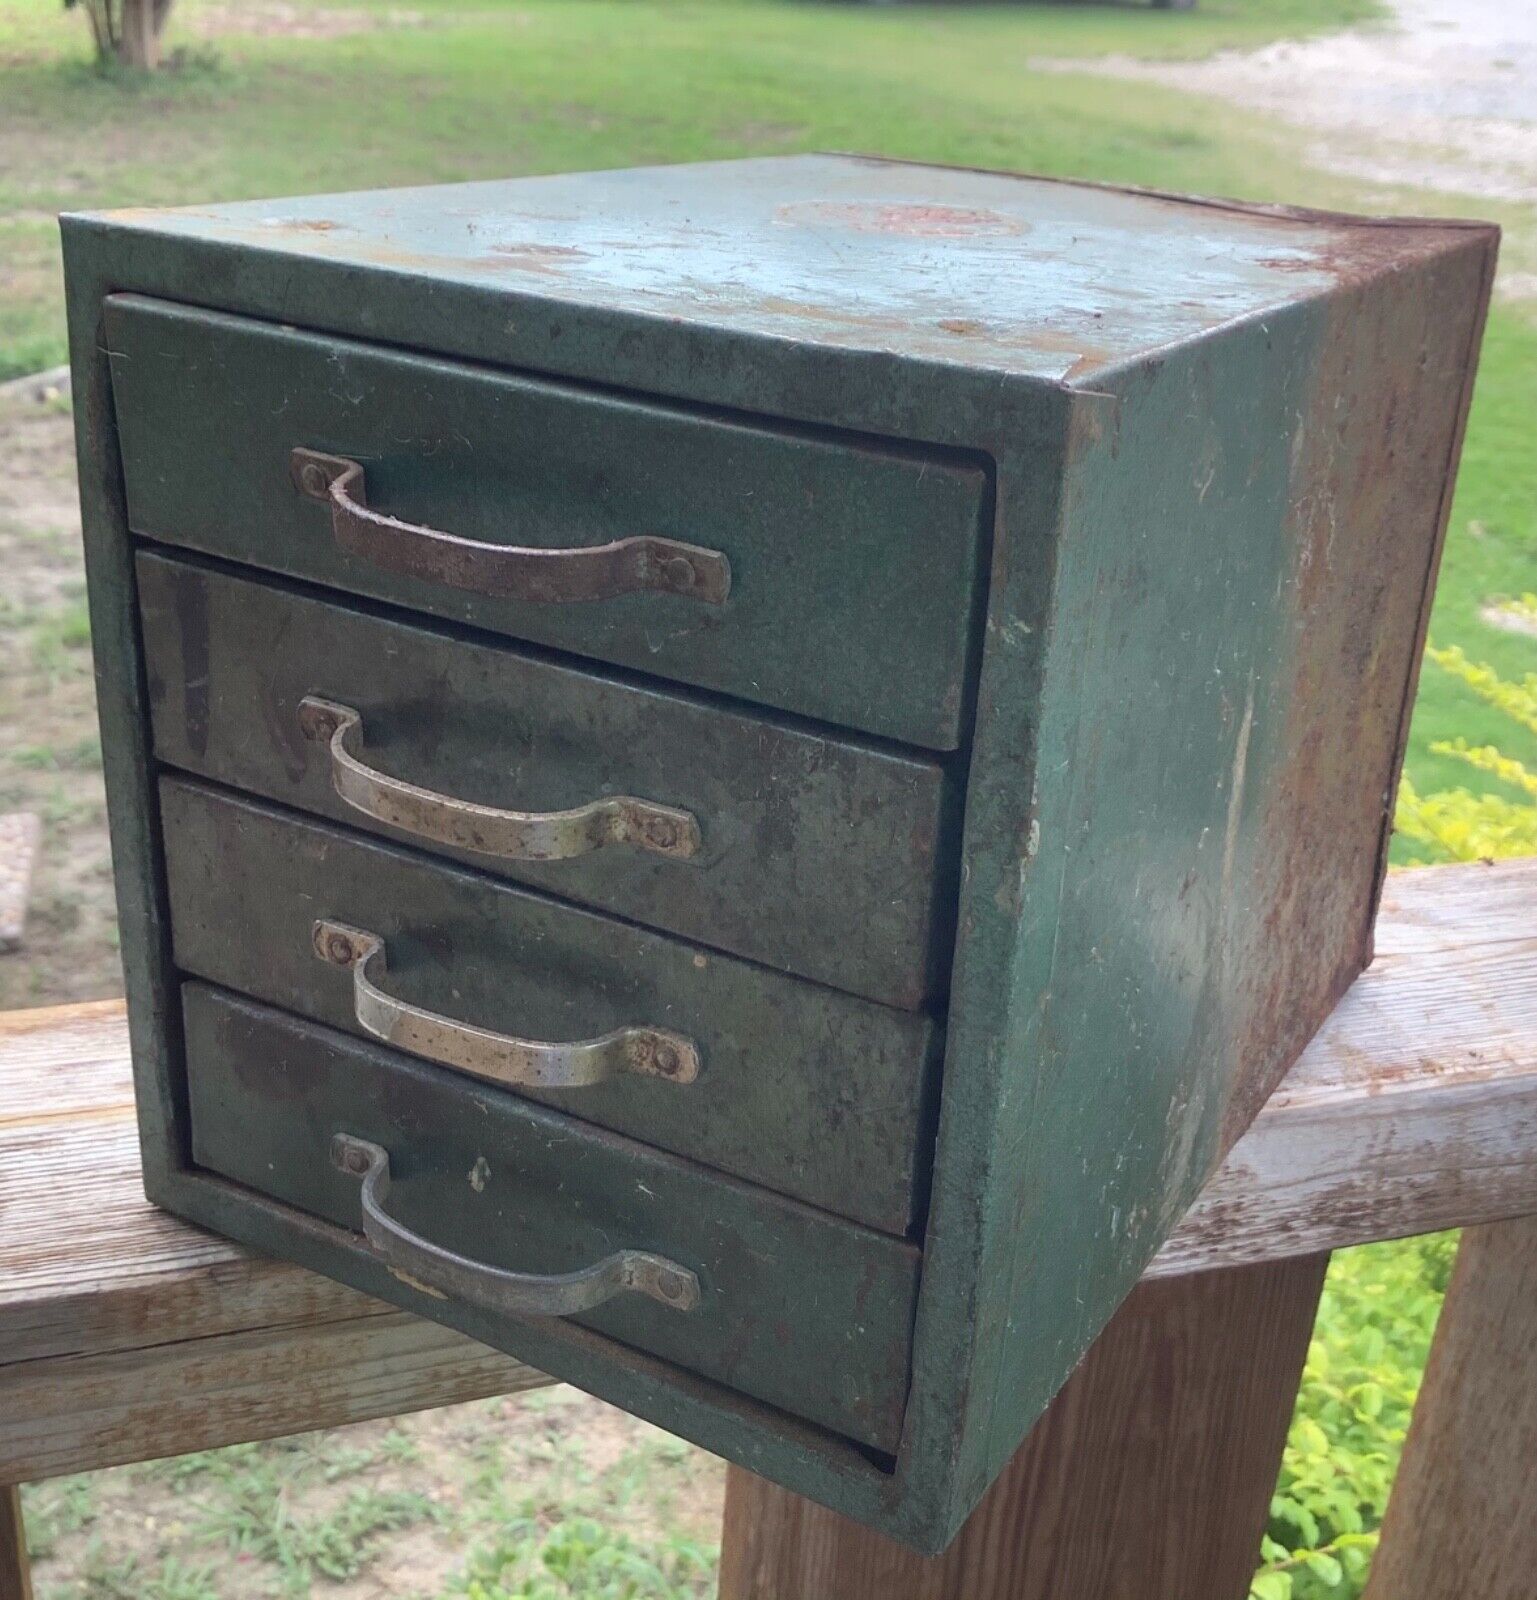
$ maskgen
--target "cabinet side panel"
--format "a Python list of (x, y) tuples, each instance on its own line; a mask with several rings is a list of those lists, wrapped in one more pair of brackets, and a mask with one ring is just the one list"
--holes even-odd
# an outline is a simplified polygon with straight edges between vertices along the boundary
[(980, 1255), (981, 1315), (975, 1333), (956, 1512), (996, 1473), (1235, 1139), (1365, 962), (1401, 739), (1487, 285), (1493, 235), (1463, 232), (1397, 242), (1390, 270), (1342, 276), (1335, 289), (1107, 377), (1082, 395), (1067, 470), (1043, 691), (1034, 814), (1021, 855), (1018, 919), (1001, 1041), (1004, 1088), (992, 1143)]
[(158, 1201), (186, 1157), (185, 1083), (179, 1065), (179, 1028), (171, 979), (165, 909), (130, 538), (126, 522), (115, 415), (101, 326), (103, 300), (115, 285), (116, 241), (111, 230), (76, 217), (62, 222), (75, 429), (89, 611), (119, 929), (146, 1191)]

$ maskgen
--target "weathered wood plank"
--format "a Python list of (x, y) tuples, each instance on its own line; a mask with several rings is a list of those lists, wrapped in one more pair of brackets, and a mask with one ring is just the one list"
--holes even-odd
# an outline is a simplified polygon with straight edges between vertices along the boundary
[(1388, 874), (1376, 931), (1375, 950), (1377, 958), (1418, 954), (1429, 950), (1481, 946), (1531, 938), (1537, 918), (1537, 872), (1531, 859), (1519, 858), (1505, 861), (1418, 869)]
[(111, 1001), (0, 1015), (0, 1483), (22, 1481), (454, 1403), (546, 1383), (544, 1375), (455, 1333), (404, 1315), (340, 1285), (246, 1251), (157, 1210), (142, 1197), (122, 1003)]
[(244, 1331), (66, 1360), (42, 1360), (0, 1366), (0, 1476), (26, 1481), (383, 1417), (542, 1386), (549, 1379), (507, 1356), (409, 1314), (381, 1309), (380, 1314), (292, 1325), (276, 1322)]
[(1537, 1215), (1467, 1231), (1463, 1237), (1373, 1565), (1367, 1600), (1529, 1600), (1537, 1586), (1537, 1277)]
[(13, 1363), (202, 1338), (237, 1330), (385, 1313), (383, 1307), (353, 1292), (246, 1252), (153, 1208), (142, 1195), (123, 1003), (108, 1001), (0, 1015), (0, 1373)]
[(1249, 1587), (1328, 1258), (1317, 1256), (1139, 1285), (944, 1554), (930, 1559), (734, 1466), (728, 1472), (720, 1600), (1136, 1600), (1242, 1600)]
[[(1357, 983), (1204, 1191), (1153, 1265), (1154, 1275), (1169, 1275), (1490, 1221), (1537, 1209), (1537, 938), (1383, 956)], [(1537, 922), (1537, 862), (1526, 866), (1531, 922)]]

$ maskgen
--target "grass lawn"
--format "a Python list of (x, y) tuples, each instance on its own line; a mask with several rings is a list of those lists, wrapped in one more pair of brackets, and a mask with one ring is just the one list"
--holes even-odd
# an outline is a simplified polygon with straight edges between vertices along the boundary
[(719, 1462), (656, 1429), (565, 1388), (554, 1388), (414, 1416), (58, 1480), (27, 1490), (25, 1511), (40, 1600), (371, 1600), (704, 1600), (713, 1593), (723, 1468)]
[[(1373, 0), (1203, 0), (1193, 13), (1155, 12), (1141, 5), (862, 6), (746, 0), (179, 0), (170, 42), (184, 51), (180, 68), (139, 84), (94, 73), (83, 21), (51, 0), (0, 0), (0, 379), (64, 359), (55, 212), (106, 205), (171, 203), (834, 147), (1331, 206), (1494, 215), (1526, 262), (1537, 249), (1531, 209), (1359, 184), (1307, 168), (1298, 135), (1223, 105), (1143, 84), (1035, 69), (1035, 57), (1201, 54), (1370, 18)], [(582, 1595), (674, 1600), (709, 1592), (709, 1515), (717, 1468), (587, 1401), (552, 1395), (42, 1487), (28, 1494), (40, 1548), (40, 1600), (240, 1600), (257, 1595), (469, 1594), (479, 1600), (559, 1600)], [(0, 809), (40, 809), (47, 837), (28, 952), (0, 961), (0, 1006), (114, 992), (117, 983), (86, 629), (70, 498), (67, 415), (37, 407), (0, 420), (0, 557), (8, 571), (0, 631)], [(1514, 678), (1537, 670), (1537, 640), (1486, 621), (1490, 604), (1537, 588), (1537, 311), (1513, 300), (1493, 311), (1431, 635)], [(1319, 1361), (1309, 1380), (1334, 1461), (1389, 1459), (1406, 1414), (1435, 1303), (1403, 1287), (1423, 1280), (1410, 1247), (1390, 1247), (1331, 1278)], [(1495, 744), (1537, 769), (1537, 738), (1427, 666), (1411, 738), (1410, 769), (1420, 790), (1501, 787), (1428, 748), (1446, 737)], [(1295, 1597), (1353, 1593), (1299, 1572)]]

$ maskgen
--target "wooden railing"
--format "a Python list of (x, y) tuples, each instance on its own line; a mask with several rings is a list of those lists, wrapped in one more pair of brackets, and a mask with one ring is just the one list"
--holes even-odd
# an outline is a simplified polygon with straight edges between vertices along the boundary
[[(1537, 1594), (1537, 1219), (1537, 1187), (1537, 860), (1393, 875), (1379, 926), (1378, 955), (1233, 1153), (947, 1555), (928, 1561), (733, 1468), (727, 1485), (721, 1600), (1241, 1600), (1248, 1586), (1330, 1249), (1455, 1226), (1467, 1227), (1373, 1573), (1370, 1600), (1530, 1600)], [(157, 1212), (141, 1198), (123, 1011), (109, 1002), (0, 1015), (0, 1485), (383, 1416), (535, 1386), (548, 1380), (516, 1361), (296, 1268), (263, 1259)], [(0, 1600), (29, 1594), (18, 1496), (0, 1489)]]

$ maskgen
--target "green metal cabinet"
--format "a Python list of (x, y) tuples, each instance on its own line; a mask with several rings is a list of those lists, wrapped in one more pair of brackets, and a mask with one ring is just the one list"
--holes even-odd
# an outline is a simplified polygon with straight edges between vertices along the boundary
[(1479, 224), (1365, 220), (844, 157), (807, 157), (64, 219), (91, 607), (148, 1193), (176, 1212), (462, 1329), (925, 1550), (947, 1542), (1331, 1006), (1368, 960), (1398, 768), (1496, 248)]

